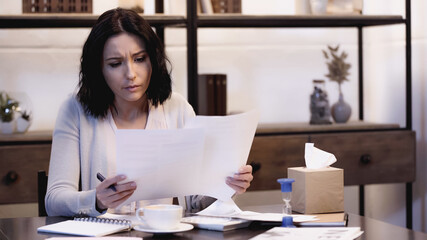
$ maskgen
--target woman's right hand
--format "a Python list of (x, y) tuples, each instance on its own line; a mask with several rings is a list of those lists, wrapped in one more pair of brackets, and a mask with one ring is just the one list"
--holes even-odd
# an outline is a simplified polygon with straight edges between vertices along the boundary
[[(130, 197), (136, 189), (136, 183), (133, 181), (122, 183), (118, 183), (126, 179), (126, 175), (118, 175), (110, 178), (107, 178), (96, 187), (96, 205), (98, 209), (104, 210), (108, 208), (115, 208), (118, 206)], [(116, 192), (108, 186), (114, 185)]]

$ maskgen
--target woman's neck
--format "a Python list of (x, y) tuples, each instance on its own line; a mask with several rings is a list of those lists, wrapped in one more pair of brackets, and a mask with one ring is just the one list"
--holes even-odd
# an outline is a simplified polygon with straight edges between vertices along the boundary
[(138, 101), (133, 103), (128, 102), (124, 103), (115, 102), (114, 106), (111, 111), (113, 118), (118, 129), (145, 129), (148, 117), (148, 112), (149, 114), (148, 107), (149, 107), (148, 102), (145, 97), (142, 101)]

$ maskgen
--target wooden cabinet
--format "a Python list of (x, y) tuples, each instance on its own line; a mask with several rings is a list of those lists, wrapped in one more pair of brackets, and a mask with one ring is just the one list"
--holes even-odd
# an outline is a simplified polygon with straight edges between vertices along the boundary
[(399, 130), (397, 131), (380, 131), (351, 133), (317, 134), (312, 134), (312, 140), (320, 149), (327, 149), (336, 155), (338, 161), (334, 166), (345, 169), (344, 178), (345, 185), (361, 185), (370, 184), (415, 182), (415, 131)]
[(292, 134), (282, 135), (260, 136), (255, 137), (249, 157), (248, 162), (252, 164), (257, 169), (254, 174), (254, 179), (249, 190), (256, 190), (279, 189), (280, 186), (276, 180), (287, 176), (287, 168), (305, 166), (304, 155), (305, 142), (313, 142), (319, 148), (332, 153), (336, 156), (337, 162), (331, 166), (344, 169), (344, 181), (345, 185), (362, 185), (369, 184), (390, 183), (413, 182), (415, 179), (415, 132), (406, 130), (397, 130), (395, 131), (376, 131), (349, 133)]
[(49, 132), (34, 132), (27, 134), (22, 134), (0, 135), (0, 175), (1, 179), (0, 188), (0, 204), (37, 202), (37, 174), (39, 170), (43, 170), (48, 171), (51, 147), (51, 136)]

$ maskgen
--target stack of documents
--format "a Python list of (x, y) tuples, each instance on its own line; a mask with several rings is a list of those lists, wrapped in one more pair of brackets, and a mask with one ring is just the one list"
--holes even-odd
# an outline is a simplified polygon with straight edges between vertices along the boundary
[[(252, 221), (277, 222), (282, 222), (283, 214), (281, 213), (262, 213), (250, 211), (243, 211), (236, 205), (234, 201), (230, 199), (230, 200), (226, 201), (222, 201), (218, 200), (216, 201), (207, 208), (197, 213), (198, 215), (203, 216), (221, 217), (242, 219)], [(293, 217), (293, 221), (298, 223), (318, 220), (315, 215), (290, 215)]]
[(247, 220), (232, 218), (222, 217), (217, 217), (203, 216), (197, 215), (195, 216), (191, 216), (182, 218), (181, 222), (186, 223), (192, 224), (194, 226), (198, 228), (217, 231), (227, 231), (242, 228), (248, 227), (250, 225), (251, 221)]
[(339, 213), (335, 213), (319, 214), (314, 215), (317, 219), (317, 220), (305, 222), (300, 222), (295, 224), (296, 226), (303, 227), (345, 227), (347, 226), (348, 218), (348, 214), (343, 212)]
[(271, 240), (280, 240), (284, 239), (289, 240), (295, 240), (318, 239), (323, 239), (346, 240), (352, 240), (357, 238), (363, 234), (359, 227), (344, 227), (328, 228), (330, 227), (322, 228), (292, 228), (276, 227), (269, 230), (250, 239), (251, 240), (262, 240), (266, 239)]

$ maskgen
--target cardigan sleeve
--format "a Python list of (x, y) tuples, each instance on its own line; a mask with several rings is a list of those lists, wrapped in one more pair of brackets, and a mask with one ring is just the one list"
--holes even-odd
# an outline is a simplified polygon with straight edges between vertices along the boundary
[(101, 214), (95, 209), (96, 195), (96, 189), (85, 191), (79, 191), (80, 167), (80, 115), (84, 114), (82, 109), (74, 95), (63, 103), (59, 111), (53, 135), (51, 155), (49, 169), (48, 183), (47, 192), (45, 198), (46, 210), (49, 216), (66, 216), (83, 215), (96, 216)]
[(214, 202), (218, 199), (216, 199), (208, 196), (198, 195), (190, 195), (192, 196), (187, 196), (185, 197), (186, 205), (186, 212), (195, 213), (200, 211), (208, 207)]

